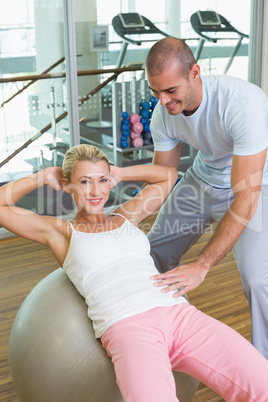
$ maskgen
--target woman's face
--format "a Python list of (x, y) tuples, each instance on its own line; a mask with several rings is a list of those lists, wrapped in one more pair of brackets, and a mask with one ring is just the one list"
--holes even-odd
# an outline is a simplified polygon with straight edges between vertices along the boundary
[(87, 213), (91, 213), (96, 214), (102, 212), (103, 208), (109, 197), (110, 191), (110, 172), (109, 167), (106, 161), (101, 160), (97, 162), (87, 161), (80, 161), (76, 163), (75, 169), (71, 177), (71, 182), (68, 187), (76, 205), (79, 209), (83, 209)]

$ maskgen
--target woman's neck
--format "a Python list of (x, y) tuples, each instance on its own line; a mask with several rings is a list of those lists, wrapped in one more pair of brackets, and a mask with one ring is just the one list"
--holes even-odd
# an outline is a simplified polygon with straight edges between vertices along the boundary
[(76, 213), (73, 219), (77, 224), (82, 223), (94, 224), (94, 225), (98, 224), (101, 225), (105, 223), (107, 219), (107, 215), (104, 215), (102, 212), (97, 214), (89, 214), (83, 211), (82, 213), (81, 211)]
[(77, 213), (71, 221), (74, 226), (75, 230), (86, 233), (93, 233), (108, 232), (112, 230), (116, 229), (122, 226), (122, 222), (123, 216), (116, 216), (116, 214), (107, 215), (101, 214), (83, 214)]

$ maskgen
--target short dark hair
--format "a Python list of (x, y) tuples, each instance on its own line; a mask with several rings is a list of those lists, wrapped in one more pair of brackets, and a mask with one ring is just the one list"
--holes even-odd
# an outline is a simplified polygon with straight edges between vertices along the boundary
[(189, 73), (191, 68), (196, 62), (193, 54), (191, 50), (187, 44), (183, 41), (177, 38), (171, 37), (167, 37), (162, 39), (155, 43), (149, 51), (146, 60), (145, 65), (148, 75), (155, 76), (160, 74), (169, 66), (173, 63), (180, 64), (181, 72), (186, 79), (189, 77)]

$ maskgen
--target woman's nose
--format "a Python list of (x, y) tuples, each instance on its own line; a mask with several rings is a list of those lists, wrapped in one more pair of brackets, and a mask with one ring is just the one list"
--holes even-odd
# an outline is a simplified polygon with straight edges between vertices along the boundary
[(100, 194), (100, 192), (99, 185), (97, 183), (93, 183), (91, 187), (91, 191), (90, 189), (91, 195), (96, 196)]

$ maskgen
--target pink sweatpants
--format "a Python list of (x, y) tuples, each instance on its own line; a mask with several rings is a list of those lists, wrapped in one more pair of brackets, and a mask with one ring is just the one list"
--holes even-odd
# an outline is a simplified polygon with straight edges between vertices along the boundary
[(115, 369), (117, 381), (125, 402), (169, 402), (178, 401), (176, 396), (175, 383), (172, 370), (184, 372), (198, 379), (219, 394), (225, 401), (268, 402), (268, 361), (246, 340), (234, 330), (198, 310), (193, 306), (184, 303), (175, 306), (157, 308), (135, 316), (120, 321), (109, 328), (101, 338), (103, 346), (112, 359)]

